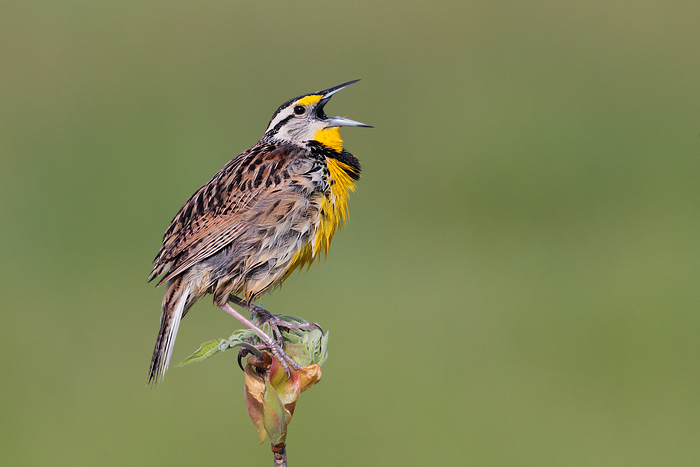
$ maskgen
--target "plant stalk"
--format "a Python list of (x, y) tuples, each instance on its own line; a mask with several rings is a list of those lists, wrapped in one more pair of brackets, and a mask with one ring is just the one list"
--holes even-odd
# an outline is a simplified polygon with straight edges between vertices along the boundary
[(287, 467), (287, 463), (286, 446), (284, 443), (279, 443), (281, 444), (271, 446), (274, 456), (274, 467)]

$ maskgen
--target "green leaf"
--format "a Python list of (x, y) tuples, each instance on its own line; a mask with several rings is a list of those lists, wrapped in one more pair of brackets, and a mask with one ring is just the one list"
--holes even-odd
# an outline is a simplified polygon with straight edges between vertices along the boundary
[(263, 405), (263, 424), (272, 444), (277, 444), (284, 441), (286, 434), (287, 411), (274, 388), (269, 381), (265, 381), (266, 387)]
[(310, 356), (306, 347), (303, 343), (287, 343), (284, 349), (287, 354), (294, 359), (296, 363), (303, 367), (313, 363), (312, 357)]
[(178, 364), (178, 366), (184, 366), (194, 362), (198, 362), (210, 357), (220, 351), (220, 345), (227, 341), (223, 339), (217, 339), (202, 344), (197, 351)]
[(322, 336), (319, 348), (320, 348), (320, 354), (316, 363), (322, 365), (327, 360), (328, 356), (328, 344), (330, 331), (328, 331)]
[(241, 345), (249, 339), (253, 338), (257, 336), (254, 330), (247, 329), (240, 329), (235, 331), (228, 339), (221, 339), (219, 347), (221, 351), (225, 351), (226, 349), (236, 347)]
[[(287, 352), (298, 363), (303, 366), (315, 363), (322, 365), (328, 357), (328, 344), (329, 332), (323, 333), (316, 329), (300, 329), (300, 330), (281, 328), (281, 332)], [(255, 355), (258, 351), (250, 346), (261, 342), (254, 330), (246, 329), (238, 329), (232, 333), (228, 339), (219, 339), (207, 342), (201, 345), (197, 351), (178, 365), (182, 366), (203, 360), (219, 352), (223, 352), (230, 348), (239, 347), (247, 348)], [(289, 322), (306, 324), (308, 322), (293, 315), (274, 315)], [(262, 328), (272, 335), (269, 327), (266, 323)]]

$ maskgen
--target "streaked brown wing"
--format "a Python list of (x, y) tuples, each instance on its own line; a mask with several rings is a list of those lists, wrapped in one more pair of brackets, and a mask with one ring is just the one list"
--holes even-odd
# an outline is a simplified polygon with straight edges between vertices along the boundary
[(294, 159), (296, 149), (290, 146), (274, 147), (267, 145), (257, 145), (232, 160), (217, 173), (212, 179), (193, 194), (174, 218), (164, 236), (162, 248), (154, 260), (154, 265), (149, 280), (164, 274), (158, 285), (176, 276), (200, 261), (214, 254), (235, 240), (240, 231), (246, 227), (239, 222), (255, 200), (268, 196), (290, 177), (290, 164)]

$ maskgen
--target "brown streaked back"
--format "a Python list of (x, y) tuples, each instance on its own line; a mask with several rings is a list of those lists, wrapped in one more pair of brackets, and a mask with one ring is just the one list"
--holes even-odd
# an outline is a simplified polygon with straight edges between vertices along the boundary
[(255, 200), (272, 196), (281, 185), (292, 182), (291, 178), (312, 161), (320, 165), (321, 161), (309, 160), (309, 155), (300, 148), (289, 145), (277, 146), (271, 143), (259, 143), (226, 164), (214, 177), (191, 196), (172, 221), (163, 238), (163, 245), (155, 259), (149, 280), (164, 274), (158, 285), (178, 275), (200, 261), (216, 253), (235, 240), (245, 228), (240, 222)]

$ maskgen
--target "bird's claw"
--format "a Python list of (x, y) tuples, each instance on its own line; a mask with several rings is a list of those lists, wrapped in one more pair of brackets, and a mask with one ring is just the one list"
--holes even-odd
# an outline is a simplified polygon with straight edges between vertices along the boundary
[(297, 370), (303, 368), (285, 352), (282, 347), (271, 341), (273, 345), (267, 345), (263, 344), (259, 345), (252, 345), (241, 348), (238, 353), (237, 359), (238, 365), (243, 372), (245, 370), (241, 360), (250, 354), (257, 356), (253, 350), (254, 349), (259, 351), (264, 350), (269, 350), (278, 361), (283, 368), (288, 380), (291, 376), (291, 371), (290, 366)]
[(260, 306), (253, 305), (250, 309), (252, 313), (256, 316), (257, 320), (260, 325), (268, 324), (270, 327), (278, 344), (282, 347), (284, 344), (283, 337), (280, 328), (284, 328), (290, 330), (299, 330), (304, 329), (319, 330), (323, 335), (324, 331), (317, 323), (301, 323), (288, 321), (274, 315)]

